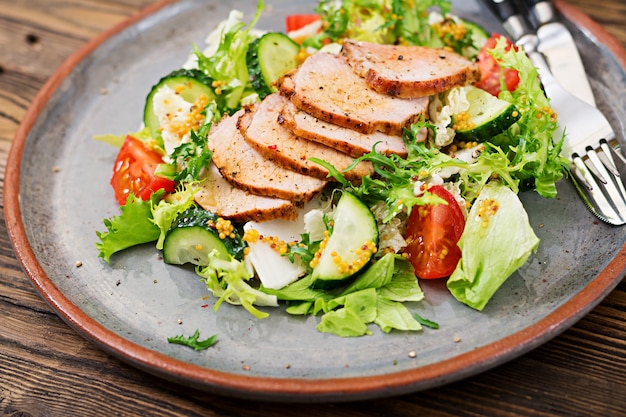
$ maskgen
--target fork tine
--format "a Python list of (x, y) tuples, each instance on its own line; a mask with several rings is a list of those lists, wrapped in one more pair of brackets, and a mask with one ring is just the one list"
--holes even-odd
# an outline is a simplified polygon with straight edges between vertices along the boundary
[(602, 143), (606, 142), (611, 152), (608, 152), (617, 157), (622, 163), (622, 164), (626, 165), (626, 158), (622, 152), (621, 149), (621, 145), (615, 140), (614, 139), (615, 144), (610, 144), (605, 140), (607, 139), (602, 139), (601, 142)]
[(602, 150), (603, 151), (598, 153), (598, 157), (607, 170), (615, 177), (620, 178), (621, 176), (617, 168), (610, 152), (608, 144), (605, 140), (601, 140), (599, 145)]
[(620, 173), (617, 167), (613, 158), (611, 150), (612, 148), (604, 138), (600, 142), (600, 147), (602, 150), (601, 155), (603, 155), (602, 161), (605, 166), (616, 173), (612, 177), (615, 184), (623, 201), (626, 201), (626, 189)]
[[(626, 193), (620, 179), (609, 175), (606, 169), (599, 160), (596, 154), (595, 150), (591, 149), (588, 153), (586, 162), (577, 154), (572, 155), (572, 159), (574, 166), (571, 171), (572, 175), (571, 179), (585, 204), (595, 216), (608, 223), (615, 225), (621, 225), (626, 224)], [(607, 178), (612, 179), (605, 184), (597, 182), (588, 165), (593, 165), (596, 170), (602, 171)], [(588, 162), (589, 157), (597, 162), (593, 163)], [(595, 164), (599, 165), (599, 169)], [(621, 191), (619, 188), (621, 184)]]
[(607, 181), (603, 182), (613, 202), (618, 205), (620, 201), (624, 201), (626, 197), (621, 192), (619, 185), (621, 185), (621, 189), (623, 189), (623, 185), (620, 178), (616, 178), (611, 176), (607, 170), (607, 168), (601, 160), (598, 152), (594, 149), (590, 149), (587, 153), (588, 159), (595, 167), (597, 171), (607, 179)]
[(598, 157), (595, 151), (592, 147), (587, 147), (587, 159), (583, 160), (589, 170), (593, 175), (595, 177), (603, 184), (608, 184), (608, 175), (605, 176), (604, 174), (608, 174), (604, 168), (602, 173), (597, 167), (603, 167), (602, 163), (598, 159)]
[[(587, 166), (592, 165), (595, 169), (607, 182), (601, 180), (602, 184), (601, 186), (608, 195), (608, 201), (615, 210), (620, 218), (626, 218), (626, 191), (620, 177), (618, 176), (613, 176), (608, 172), (607, 168), (602, 162), (596, 149), (589, 148), (587, 152)], [(616, 172), (617, 169), (612, 161), (608, 161), (610, 154), (609, 153), (604, 155), (608, 165), (612, 165)], [(603, 148), (602, 152), (606, 152)]]

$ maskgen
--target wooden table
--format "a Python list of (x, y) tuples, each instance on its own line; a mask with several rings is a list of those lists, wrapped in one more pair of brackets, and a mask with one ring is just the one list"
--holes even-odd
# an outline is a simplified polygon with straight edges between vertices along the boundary
[[(8, 238), (3, 216), (0, 232), (0, 414), (10, 416), (106, 416), (110, 415), (183, 416), (255, 416), (260, 415), (303, 416), (522, 416), (601, 416), (626, 415), (626, 279), (622, 282), (601, 304), (574, 326), (550, 342), (519, 358), (480, 375), (436, 389), (395, 398), (344, 404), (289, 405), (251, 402), (211, 395), (166, 382), (139, 371), (108, 355), (91, 343), (83, 339), (65, 324), (38, 295), (21, 269)], [(30, 103), (48, 78), (69, 55), (90, 39), (137, 11), (152, 4), (152, 0), (0, 0), (0, 170), (3, 174), (11, 142)], [(568, 0), (604, 27), (622, 46), (626, 47), (626, 3), (622, 0)]]

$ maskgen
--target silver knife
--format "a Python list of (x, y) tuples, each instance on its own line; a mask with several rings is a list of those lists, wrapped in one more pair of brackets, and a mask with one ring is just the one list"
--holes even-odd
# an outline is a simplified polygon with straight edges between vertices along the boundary
[(588, 80), (586, 72), (578, 50), (571, 33), (562, 23), (557, 21), (554, 7), (551, 0), (524, 0), (530, 15), (530, 20), (535, 26), (539, 43), (537, 48), (545, 57), (552, 73), (562, 87), (582, 100), (595, 107), (596, 105), (594, 96)]

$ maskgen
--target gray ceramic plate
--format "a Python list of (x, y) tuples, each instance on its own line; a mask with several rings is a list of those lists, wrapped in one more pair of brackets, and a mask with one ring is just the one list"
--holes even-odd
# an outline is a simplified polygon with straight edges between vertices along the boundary
[[(223, 305), (216, 314), (213, 310), (214, 301), (191, 270), (165, 265), (151, 244), (115, 256), (109, 266), (97, 258), (95, 230), (103, 230), (102, 219), (119, 213), (108, 180), (117, 149), (91, 139), (97, 133), (121, 134), (139, 127), (145, 95), (158, 78), (183, 63), (193, 43), (201, 44), (206, 34), (234, 7), (246, 11), (248, 22), (257, 4), (253, 1), (189, 1), (162, 3), (105, 34), (78, 52), (55, 74), (36, 99), (17, 135), (7, 168), (5, 202), (7, 222), (16, 252), (36, 288), (60, 315), (82, 335), (119, 358), (155, 375), (212, 392), (249, 398), (284, 401), (350, 400), (394, 395), (433, 387), (476, 374), (520, 355), (556, 336), (595, 306), (622, 278), (626, 263), (625, 250), (626, 228), (613, 228), (599, 222), (588, 213), (567, 180), (560, 183), (558, 199), (545, 200), (530, 192), (522, 195), (531, 222), (542, 241), (538, 253), (507, 281), (481, 314), (454, 301), (441, 281), (423, 282), (427, 300), (409, 309), (440, 324), (440, 329), (410, 334), (399, 333), (383, 334), (376, 329), (371, 337), (344, 339), (315, 331), (316, 318), (289, 317), (282, 309), (271, 309), (269, 319), (256, 320), (241, 308)], [(611, 87), (626, 84), (623, 50), (597, 26), (571, 8), (559, 4), (583, 51), (597, 99), (623, 139), (626, 92)], [(282, 30), (285, 14), (313, 11), (313, 1), (270, 0), (258, 28)], [(217, 333), (220, 341), (214, 348), (199, 352), (166, 342), (169, 336), (192, 333), (199, 328), (202, 337)], [(455, 1), (454, 12), (501, 32), (499, 25), (474, 1)]]

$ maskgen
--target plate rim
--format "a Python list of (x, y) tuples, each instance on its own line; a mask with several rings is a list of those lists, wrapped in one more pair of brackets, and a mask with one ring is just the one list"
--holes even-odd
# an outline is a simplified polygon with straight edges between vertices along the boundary
[[(622, 279), (626, 270), (626, 244), (621, 248), (605, 268), (577, 294), (541, 320), (509, 336), (471, 351), (440, 362), (384, 375), (320, 379), (262, 377), (235, 374), (211, 369), (185, 362), (136, 344), (107, 329), (69, 300), (45, 273), (28, 240), (22, 220), (19, 193), (21, 167), (24, 148), (31, 130), (48, 101), (74, 68), (108, 39), (178, 0), (162, 0), (140, 10), (120, 23), (96, 36), (72, 54), (50, 77), (32, 101), (19, 126), (9, 151), (4, 180), (4, 211), (8, 234), (22, 268), (39, 294), (61, 318), (80, 335), (117, 358), (153, 375), (202, 390), (230, 396), (289, 402), (342, 401), (391, 396), (439, 386), (477, 374), (528, 352), (564, 331), (585, 315), (605, 298)], [(555, 7), (565, 18), (593, 35), (619, 61), (621, 68), (626, 68), (626, 51), (619, 42), (588, 16), (562, 0), (554, 0)]]

